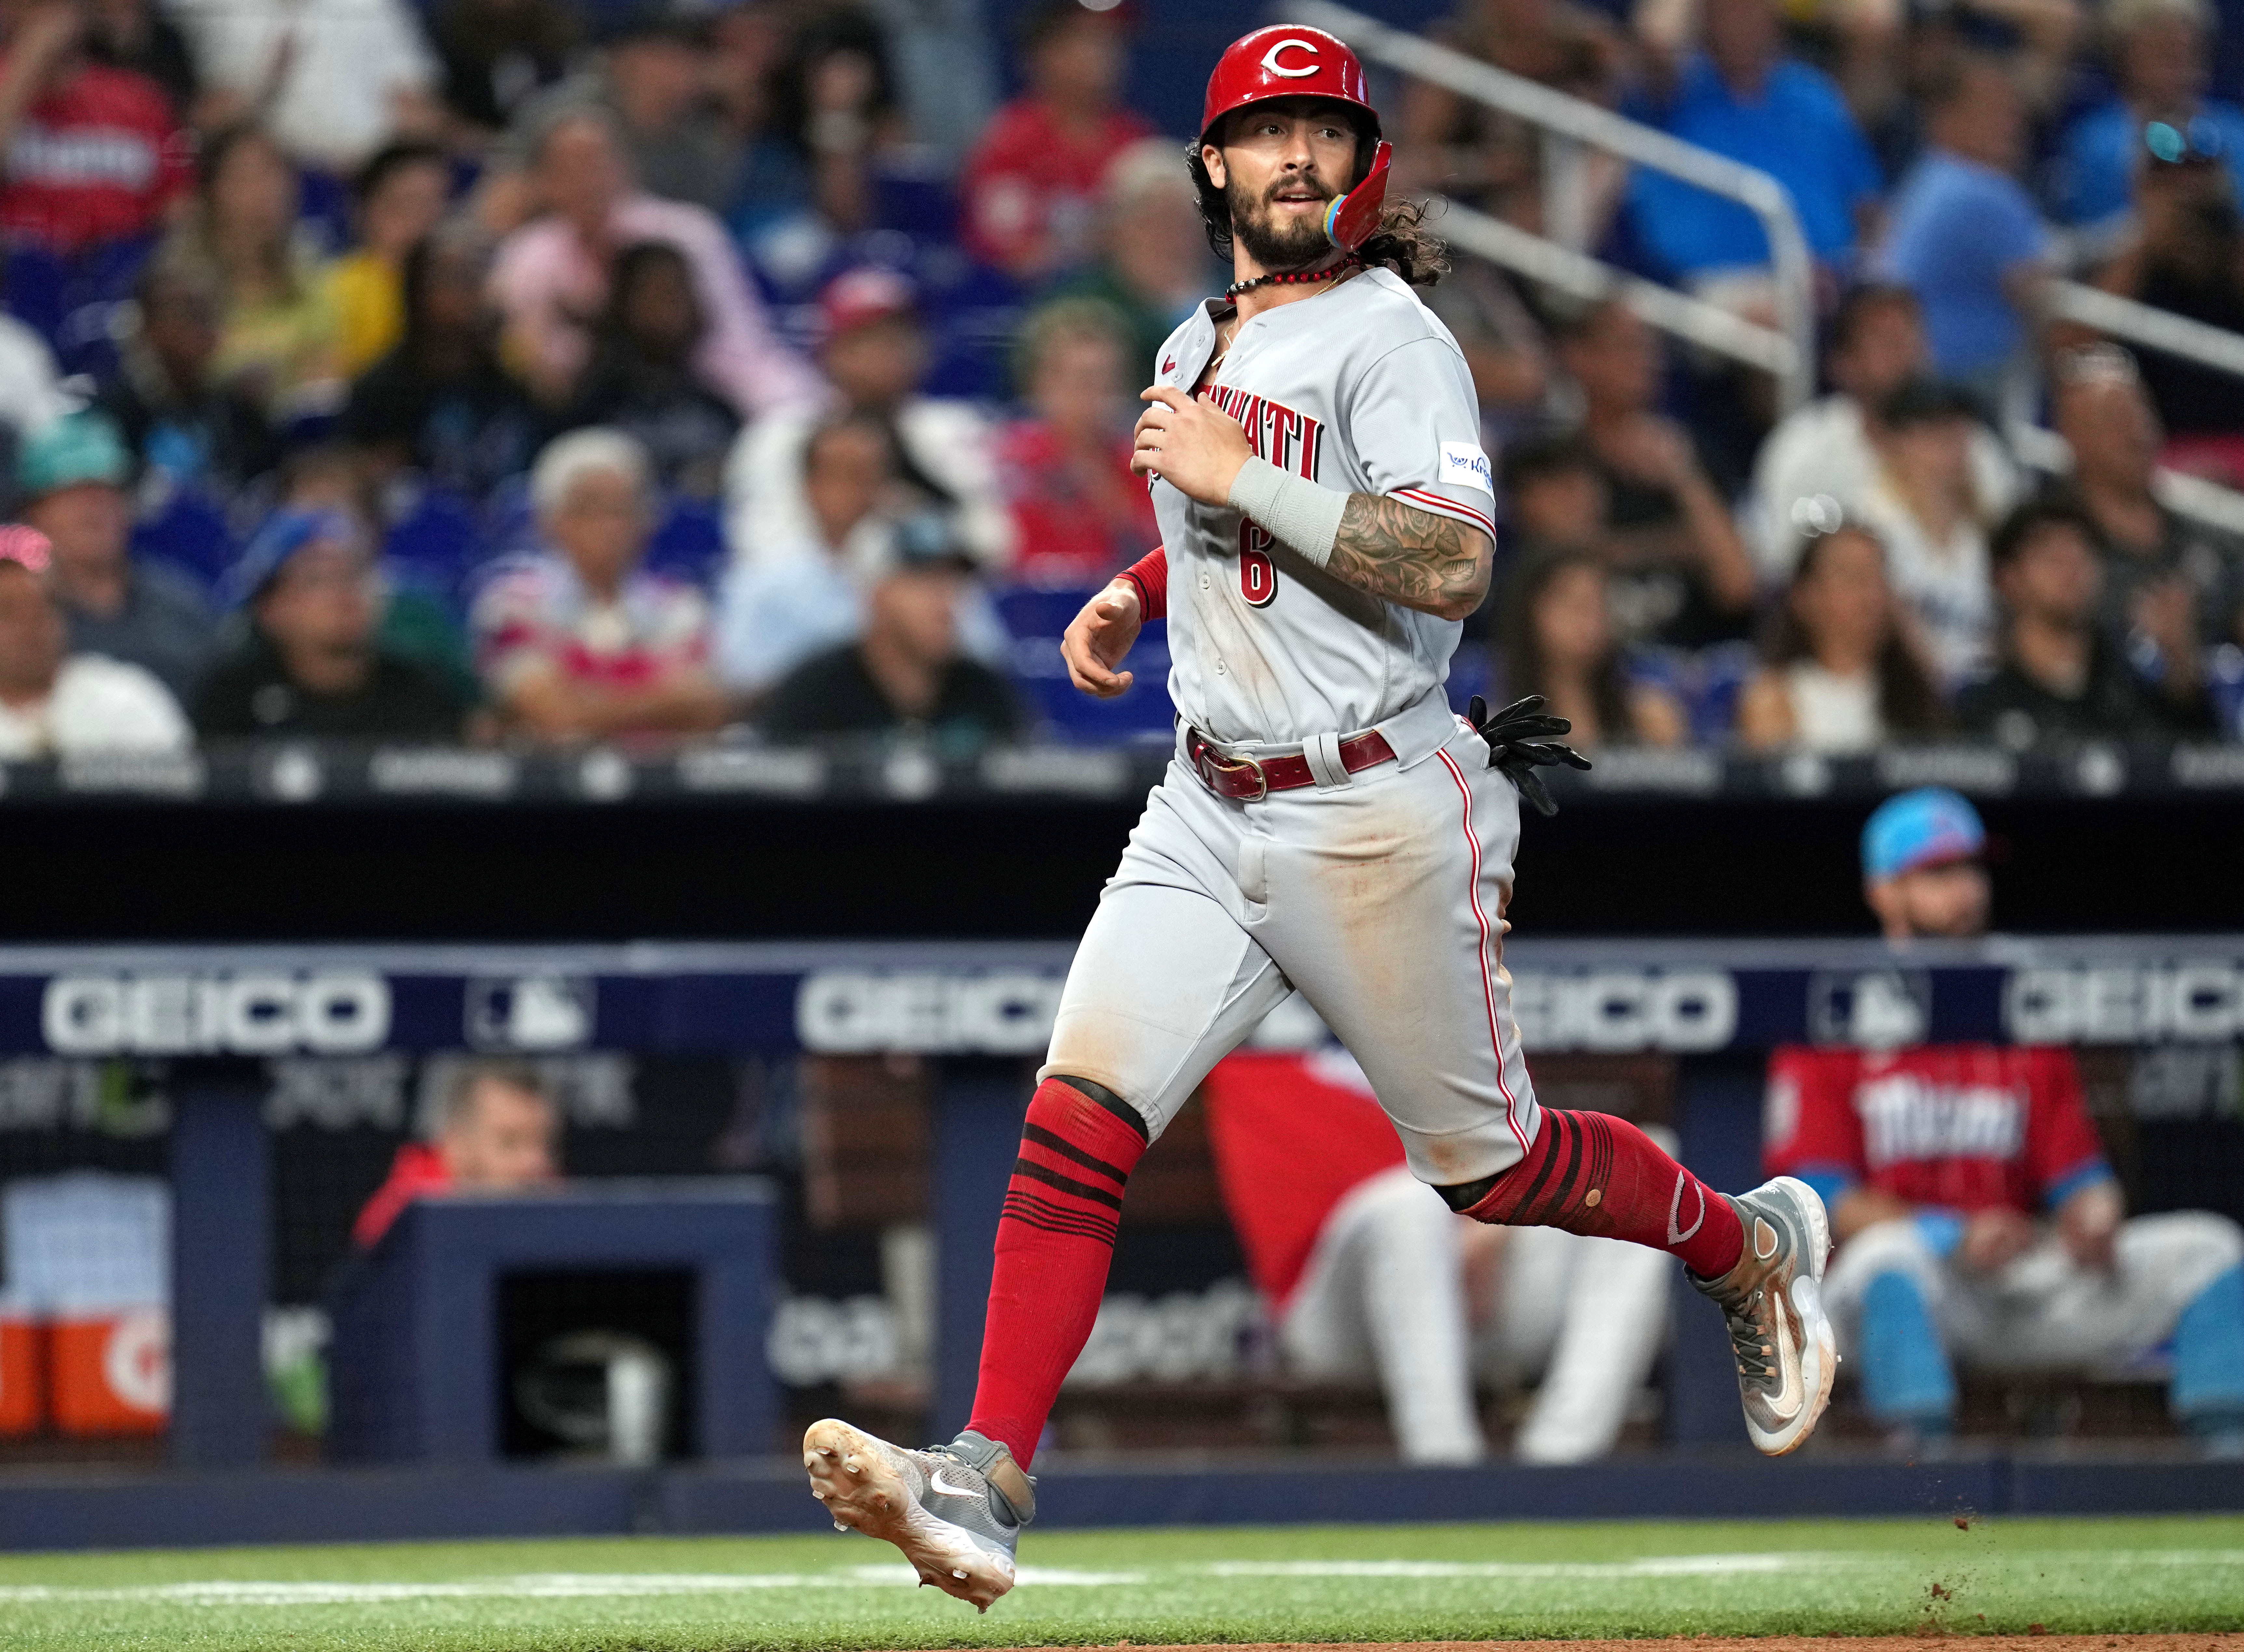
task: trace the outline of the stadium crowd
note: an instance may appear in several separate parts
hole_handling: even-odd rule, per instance
[[[1127,7],[1038,0],[1010,32],[1019,95],[997,102],[1001,42],[971,0],[891,14],[835,0],[0,0],[0,435],[13,529],[0,536],[0,758],[285,734],[422,741],[683,737],[748,725],[779,741],[909,731],[960,752],[1070,718],[1064,679],[1031,681],[1077,600],[1152,545],[1152,511],[1126,462],[1138,387],[1176,320],[1220,286],[1179,151],[1123,97],[1135,19]],[[1585,744],[1696,742],[1846,754],[1911,738],[2235,739],[2244,729],[2244,545],[2168,508],[2159,468],[2244,482],[2244,400],[2204,367],[2127,351],[2042,316],[2038,284],[2065,273],[2219,327],[2244,327],[2244,112],[2213,84],[2231,42],[2206,0],[1964,0],[1928,9],[1827,0],[1462,0],[1436,33],[1455,47],[1771,171],[1792,193],[1817,262],[1825,395],[1778,420],[1768,381],[1673,349],[1619,301],[1576,307],[1467,260],[1429,297],[1463,346],[1482,394],[1505,527],[1496,590],[1469,629],[1454,690],[1547,693]],[[1750,213],[1661,176],[1592,165],[1577,216],[1602,254],[1753,317],[1769,314],[1768,248]],[[1532,229],[1559,212],[1531,133],[1416,83],[1389,102],[1399,177]],[[1996,396],[2020,361],[2039,362],[2070,474],[2037,478],[1991,422]]]

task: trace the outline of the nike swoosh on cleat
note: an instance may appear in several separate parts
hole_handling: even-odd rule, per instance
[[[1781,1383],[1778,1392],[1767,1400],[1771,1411],[1782,1423],[1788,1423],[1798,1416],[1806,1400],[1798,1350],[1782,1324],[1783,1306],[1777,1306],[1774,1340],[1777,1349]]]
[[[945,1480],[941,1470],[931,1471],[929,1481],[932,1490],[950,1495],[963,1497],[972,1497],[983,1494],[977,1489],[959,1487]]]

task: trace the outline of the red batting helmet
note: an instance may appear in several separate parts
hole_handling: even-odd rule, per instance
[[[1292,97],[1325,98],[1346,103],[1361,111],[1374,141],[1381,136],[1379,117],[1369,100],[1363,69],[1355,54],[1341,40],[1321,30],[1291,24],[1261,28],[1238,39],[1222,54],[1207,84],[1201,130],[1202,142],[1224,114],[1255,103]]]

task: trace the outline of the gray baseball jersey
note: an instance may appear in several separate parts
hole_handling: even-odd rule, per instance
[[[1169,566],[1170,692],[1181,717],[1221,743],[1295,744],[1328,732],[1347,735],[1387,720],[1440,690],[1461,626],[1347,587],[1274,544],[1268,533],[1235,510],[1200,505],[1162,480],[1151,488]],[[1478,406],[1468,367],[1451,334],[1395,273],[1374,268],[1311,298],[1275,307],[1245,322],[1206,395],[1240,421],[1257,455],[1329,489],[1382,495],[1494,533],[1491,469],[1481,448]],[[1213,302],[1184,322],[1161,350],[1155,382],[1192,390],[1215,348]]]

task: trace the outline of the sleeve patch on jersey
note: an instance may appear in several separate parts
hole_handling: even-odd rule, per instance
[[[1494,489],[1490,463],[1485,453],[1477,445],[1459,442],[1443,442],[1441,446],[1441,459],[1438,478],[1442,483],[1477,489],[1494,498]]]

